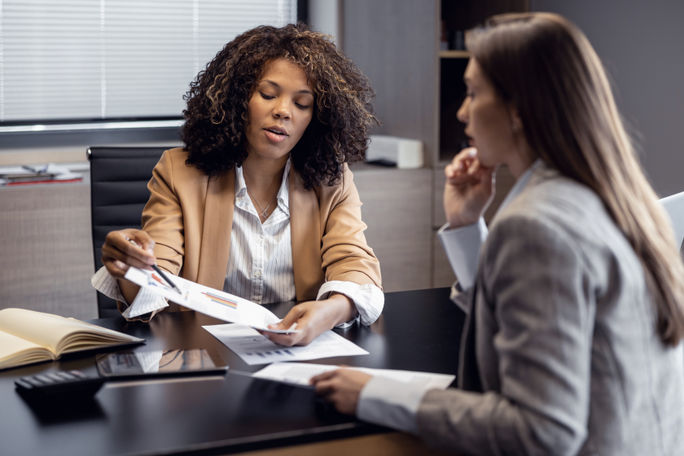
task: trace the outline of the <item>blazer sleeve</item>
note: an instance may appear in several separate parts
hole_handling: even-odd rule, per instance
[[[165,151],[160,160],[153,170],[153,175],[147,186],[150,192],[150,197],[143,210],[142,217],[142,229],[148,233],[155,241],[154,252],[160,266],[174,274],[178,274],[183,264],[184,242],[183,213],[175,187],[174,178],[174,159],[179,158],[170,151]]]
[[[361,218],[361,208],[362,204],[350,170],[346,166],[342,178],[342,182],[330,196],[330,200],[325,206],[327,210],[321,242],[322,267],[325,272],[325,281],[335,280],[346,281],[362,284],[373,284],[381,289],[381,275],[379,263],[373,251],[368,245],[365,238],[364,232],[367,227]]]
[[[490,368],[489,378],[499,378],[500,385],[487,385],[491,390],[480,393],[457,390],[431,390],[423,397],[417,416],[419,431],[427,440],[469,454],[574,454],[579,450],[587,434],[589,404],[591,343],[595,310],[595,292],[585,259],[577,249],[577,242],[563,229],[530,216],[515,215],[497,222],[490,234],[482,254],[476,285],[475,324],[476,338],[484,326],[492,329],[486,334],[492,351],[482,350],[479,337],[476,346],[479,371]]]

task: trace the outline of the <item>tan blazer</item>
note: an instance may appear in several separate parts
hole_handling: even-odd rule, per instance
[[[222,290],[228,264],[235,194],[235,171],[231,170],[218,177],[210,178],[198,169],[185,163],[188,155],[183,148],[174,148],[164,152],[148,185],[151,196],[142,213],[142,227],[156,241],[155,254],[161,267],[184,278]],[[293,263],[296,297],[297,301],[314,300],[323,281],[341,280],[381,287],[381,276],[379,263],[372,250],[367,244],[363,233],[366,227],[361,218],[361,202],[350,171],[345,164],[344,173],[338,185],[322,186],[309,190],[305,189],[301,178],[292,167],[289,176],[289,199]]]

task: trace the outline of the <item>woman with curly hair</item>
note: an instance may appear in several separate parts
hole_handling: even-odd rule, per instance
[[[347,163],[364,157],[369,129],[376,121],[370,104],[373,94],[365,75],[324,36],[298,24],[282,27],[260,26],[241,34],[225,46],[190,85],[182,135],[186,147],[167,150],[155,168],[148,186],[151,196],[142,213],[143,229],[125,229],[108,233],[102,249],[104,266],[92,280],[97,288],[117,299],[124,316],[131,317],[127,303],[141,303],[154,314],[169,305],[161,298],[151,296],[123,278],[129,265],[148,269],[155,263],[175,275],[264,304],[293,300],[300,301],[274,329],[298,328],[299,332],[288,334],[266,333],[274,341],[284,345],[307,344],[323,331],[358,320],[369,325],[378,318],[384,305],[379,264],[363,233],[366,227],[361,218],[361,203]]]

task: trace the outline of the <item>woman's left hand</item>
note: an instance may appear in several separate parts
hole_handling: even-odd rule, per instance
[[[282,330],[295,329],[300,332],[288,334],[281,334],[266,332],[261,333],[277,344],[286,346],[301,345],[306,345],[319,335],[327,330],[331,329],[336,325],[352,319],[357,312],[352,301],[344,295],[334,294],[327,299],[318,301],[308,301],[295,305],[278,324],[269,325],[269,328]]]
[[[316,393],[322,396],[327,400],[333,403],[337,410],[342,413],[349,414],[355,414],[361,390],[373,376],[360,371],[346,368],[323,373],[315,376],[310,379],[310,383],[315,387]]]

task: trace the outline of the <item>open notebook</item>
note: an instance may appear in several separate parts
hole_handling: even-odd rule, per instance
[[[145,340],[139,338],[72,318],[20,308],[8,308],[0,310],[0,370],[32,363],[59,359],[63,354],[100,348],[141,343]]]

